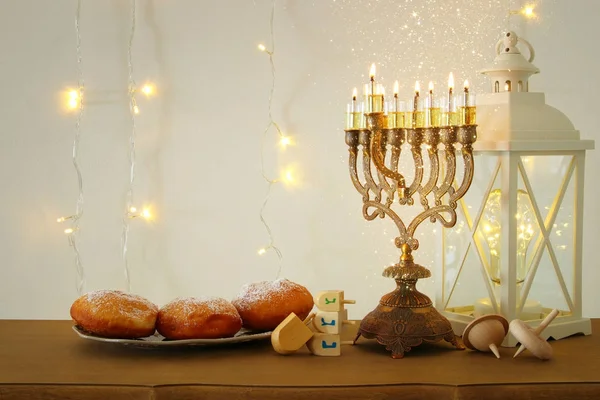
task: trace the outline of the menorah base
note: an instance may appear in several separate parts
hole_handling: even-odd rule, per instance
[[[405,353],[423,343],[432,343],[444,340],[451,343],[454,347],[460,350],[465,349],[464,345],[460,343],[453,331],[450,322],[433,307],[428,297],[421,293],[415,291],[413,282],[397,281],[398,285],[395,291],[383,296],[378,306],[362,320],[354,344],[362,336],[368,339],[376,339],[378,343],[385,346],[387,350],[392,352],[392,358],[403,358]],[[405,289],[407,283],[414,288],[413,295],[418,294],[421,300],[428,299],[429,305],[415,307],[398,305],[389,305],[389,298],[395,298],[399,300],[406,297],[401,294],[403,288]]]

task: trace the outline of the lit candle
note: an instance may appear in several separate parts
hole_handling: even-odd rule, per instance
[[[415,94],[413,104],[413,119],[412,124],[413,128],[417,127],[417,114],[420,91],[419,81],[416,81],[415,86]]]
[[[450,126],[454,125],[454,119],[453,117],[454,113],[453,97],[454,79],[452,71],[449,75],[448,84],[448,102],[447,119],[446,117],[445,125]]]
[[[453,94],[454,80],[452,71],[449,75],[448,84],[449,89],[448,102],[448,112],[451,112],[452,110],[452,100]]]
[[[374,63],[371,66],[369,74],[370,76],[370,83],[371,89],[370,93],[371,97],[370,100],[370,111],[373,112],[374,110],[374,101],[373,96],[375,93],[375,83],[376,67]]]
[[[399,98],[398,100],[399,86],[399,82],[397,81],[396,80],[393,87],[393,91],[395,103],[395,112],[398,112]]]
[[[433,100],[433,92],[434,86],[432,81],[430,81],[429,84],[428,88],[429,92],[428,97],[428,103],[427,108],[428,116],[427,121],[429,125],[429,126],[433,126],[433,114],[431,109],[434,107]]]

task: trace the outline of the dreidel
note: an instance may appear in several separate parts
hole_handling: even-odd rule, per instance
[[[329,291],[323,291],[318,293],[314,298],[314,302],[317,308],[322,311],[340,312],[340,311],[344,310],[344,304],[354,304],[357,302],[354,300],[344,300],[344,291],[338,290],[331,290]]]
[[[271,335],[271,341],[273,349],[278,353],[285,355],[293,353],[297,351],[313,337],[314,333],[296,314],[292,313],[277,326]],[[314,316],[312,313],[307,320]]]
[[[319,356],[341,356],[341,347],[342,343],[340,335],[336,335],[325,333],[315,333],[311,339],[306,343],[307,347],[312,354]]]
[[[343,325],[351,325],[355,324],[355,321],[351,321],[347,319],[347,314],[346,310],[338,312],[326,311],[320,311],[316,312],[312,322],[315,329],[320,332],[323,333],[338,335],[342,333]]]

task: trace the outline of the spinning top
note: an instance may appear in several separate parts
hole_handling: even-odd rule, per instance
[[[306,324],[314,318],[314,314],[310,314],[305,321],[300,320],[293,312],[287,318],[278,325],[271,335],[271,341],[273,349],[280,354],[286,355],[293,353],[298,350],[313,337],[314,333]]]
[[[493,352],[496,357],[501,358],[497,347],[501,344],[509,329],[509,325],[507,320],[503,316],[495,314],[484,315],[472,321],[465,329],[463,333],[463,341],[465,346],[470,349],[485,352]]]
[[[548,315],[540,324],[534,331],[534,332],[538,337],[542,332],[551,322],[558,314],[559,313],[557,309],[553,309]],[[519,348],[515,353],[513,357],[514,358],[516,357],[527,348],[524,344],[521,344]]]

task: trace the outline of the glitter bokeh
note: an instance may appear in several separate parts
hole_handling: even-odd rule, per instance
[[[475,92],[485,91],[485,79],[477,72],[493,60],[493,43],[500,38],[500,34],[508,29],[519,29],[533,24],[541,26],[540,12],[544,5],[541,0],[527,3],[516,0],[375,0],[366,1],[345,0],[331,0],[332,15],[342,20],[347,28],[347,32],[336,32],[346,37],[331,38],[332,42],[341,44],[340,52],[350,51],[357,61],[365,65],[362,77],[368,78],[368,64],[375,62],[378,66],[378,80],[390,88],[394,80],[400,80],[400,92],[408,96],[416,80],[423,82],[433,81],[436,87],[446,87],[449,72],[453,72],[458,86],[467,78]],[[514,15],[509,18],[509,10],[517,10],[528,4],[533,4],[537,17],[527,20],[521,15]],[[543,15],[544,29],[549,26],[549,15]],[[557,0],[544,0],[544,4]]]

